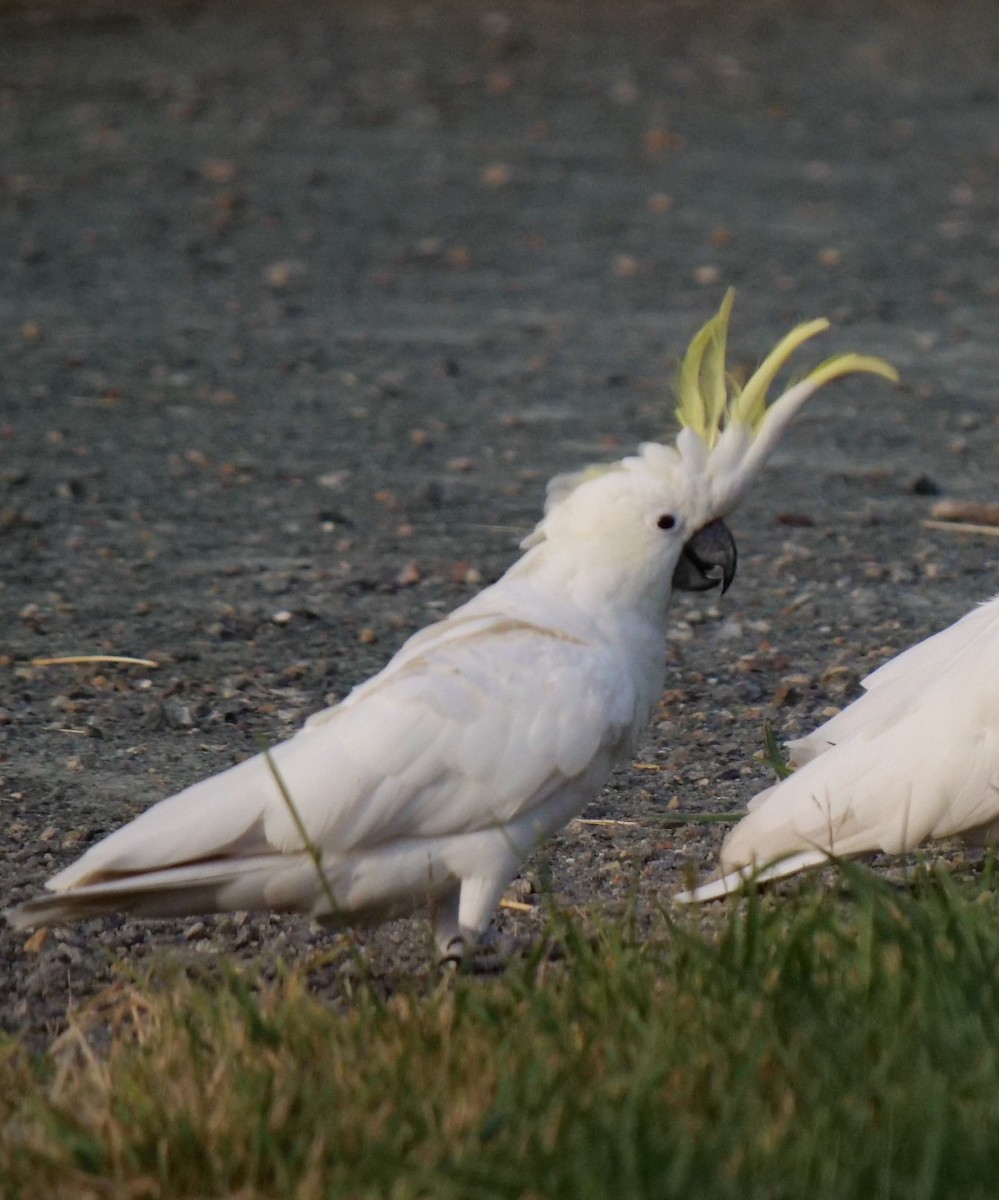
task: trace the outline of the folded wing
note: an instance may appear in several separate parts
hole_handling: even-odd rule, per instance
[[[193,886],[212,886],[230,870],[241,873],[289,872],[288,856],[303,854],[302,834],[274,774],[279,775],[309,838],[329,861],[387,847],[396,841],[448,838],[505,825],[527,814],[599,758],[620,753],[641,723],[633,683],[609,650],[526,623],[498,618],[474,623],[462,635],[433,640],[424,653],[404,653],[340,705],[316,715],[296,736],[262,754],[170,797],[111,835],[50,881],[49,888],[58,892],[114,882],[118,895],[128,878],[183,869]],[[173,876],[172,887],[183,887],[184,877]]]
[[[866,694],[814,732],[790,745],[791,761],[799,766],[791,776],[753,798],[748,815],[727,836],[720,854],[719,878],[683,895],[681,899],[709,899],[738,887],[746,876],[762,869],[770,879],[825,862],[829,856],[849,857],[875,850],[899,855],[929,840],[961,835],[973,842],[990,838],[999,821],[999,600],[994,600],[883,666],[865,681]]]

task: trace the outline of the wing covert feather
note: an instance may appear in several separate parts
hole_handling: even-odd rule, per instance
[[[608,650],[523,629],[504,629],[492,636],[482,634],[436,647],[433,656],[412,658],[376,688],[286,743],[296,777],[319,773],[338,747],[349,746],[353,760],[362,762],[361,785],[345,796],[330,778],[325,789],[288,787],[311,835],[324,849],[354,849],[395,837],[435,837],[481,829],[516,818],[544,799],[556,785],[583,772],[596,755],[610,745],[617,746],[630,731],[638,701],[630,675]],[[286,805],[268,811],[268,837],[276,842],[294,838]]]
[[[952,625],[901,653],[867,676],[862,683],[865,693],[841,712],[809,734],[788,744],[791,761],[801,767],[831,746],[841,744],[857,736],[875,736],[890,725],[905,719],[906,715],[924,703],[925,694],[955,661],[966,662],[969,679],[975,679],[974,660],[980,652],[988,655],[990,646],[999,643],[999,598],[978,606]]]

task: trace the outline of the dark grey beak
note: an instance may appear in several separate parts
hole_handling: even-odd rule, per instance
[[[737,561],[737,548],[731,533],[720,518],[697,530],[685,544],[672,578],[673,589],[692,591],[705,591],[720,583],[722,593],[726,592],[735,577]]]

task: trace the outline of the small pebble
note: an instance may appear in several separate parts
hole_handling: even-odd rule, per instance
[[[415,560],[409,560],[398,573],[396,577],[396,583],[400,586],[411,586],[419,582],[422,578],[422,573],[420,568]]]

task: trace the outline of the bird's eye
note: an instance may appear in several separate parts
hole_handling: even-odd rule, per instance
[[[676,524],[676,518],[670,514],[661,514],[657,520],[657,527],[663,530],[671,530]]]

